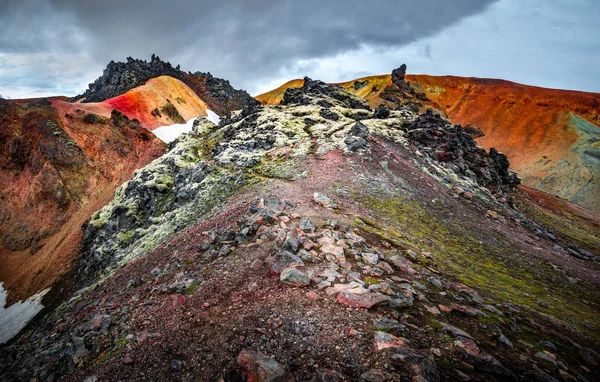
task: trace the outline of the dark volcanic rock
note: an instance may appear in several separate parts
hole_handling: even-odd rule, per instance
[[[258,101],[242,90],[234,89],[227,80],[215,77],[209,73],[197,72],[193,74],[184,72],[178,66],[174,67],[168,62],[161,61],[159,57],[153,55],[149,62],[128,57],[126,62],[117,62],[111,61],[105,69],[102,76],[92,83],[84,93],[75,97],[70,101],[95,102],[100,102],[120,95],[134,88],[145,84],[148,80],[161,76],[168,76],[178,79],[190,87],[202,99],[208,104],[209,108],[218,114],[223,115],[232,110],[239,110],[251,105],[259,105]]]
[[[128,57],[126,62],[117,62],[111,61],[104,70],[103,75],[94,82],[90,84],[88,89],[82,94],[73,98],[72,101],[84,100],[82,102],[100,102],[113,97],[123,94],[129,90],[142,85],[149,79],[165,75],[184,81],[184,74],[179,67],[175,68],[168,62],[163,61],[158,57],[153,54],[150,62],[143,60],[135,59]]]
[[[378,106],[373,115],[374,118],[381,119],[385,119],[389,117],[390,113],[388,109],[385,105],[386,104],[382,104]]]
[[[515,174],[508,171],[509,164],[505,155],[492,148],[489,153],[477,145],[474,139],[458,125],[453,126],[446,120],[428,109],[425,113],[421,114],[419,118],[404,126],[410,139],[416,144],[427,148],[426,152],[439,161],[454,165],[464,175],[475,177],[478,183],[494,192],[503,193],[513,189],[521,182]]]
[[[287,89],[280,104],[283,105],[290,105],[294,104],[303,105],[309,105],[314,101],[313,96],[317,98],[318,102],[323,102],[322,97],[329,97],[338,102],[343,106],[354,109],[372,110],[367,102],[347,91],[344,88],[330,85],[318,80],[313,80],[305,76],[302,88],[291,88]],[[318,104],[323,107],[328,107],[328,105]]]
[[[396,84],[404,82],[404,79],[406,72],[407,67],[406,64],[402,64],[399,68],[393,70],[392,73],[392,82]]]

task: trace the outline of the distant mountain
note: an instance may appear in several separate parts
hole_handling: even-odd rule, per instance
[[[130,90],[145,84],[148,80],[163,76],[167,76],[177,79],[188,86],[208,105],[209,109],[222,116],[231,111],[238,110],[256,102],[247,92],[233,88],[228,81],[214,77],[209,73],[197,72],[193,73],[180,71],[179,65],[175,68],[168,62],[161,61],[159,57],[152,55],[151,60],[147,61],[128,57],[126,62],[117,62],[111,61],[105,69],[102,76],[93,83],[89,84],[89,88],[82,94],[73,98],[72,102],[100,102],[123,95]]]
[[[600,211],[600,94],[563,90],[547,89],[498,80],[448,76],[406,75],[403,79],[408,86],[399,98],[389,91],[394,82],[391,74],[363,78],[336,84],[365,99],[373,108],[383,103],[392,108],[401,103],[412,102],[418,108],[433,108],[457,123],[469,128],[477,135],[477,143],[488,149],[493,147],[506,154],[525,185],[553,194],[596,211]],[[255,97],[263,104],[278,104],[287,88],[302,86],[302,80],[293,80],[274,90]]]

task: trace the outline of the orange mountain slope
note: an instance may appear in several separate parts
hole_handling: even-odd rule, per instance
[[[8,293],[8,304],[28,297],[52,285],[59,276],[68,270],[78,256],[82,238],[81,224],[111,199],[116,188],[131,177],[133,172],[164,153],[166,145],[138,123],[115,111],[111,118],[89,113],[82,108],[58,98],[49,100],[0,100],[0,204],[0,279]],[[102,114],[112,116],[110,110]]]
[[[477,139],[478,144],[487,149],[494,147],[508,156],[512,168],[522,179],[524,184],[560,197],[596,211],[600,211],[600,94],[574,91],[539,88],[500,80],[446,76],[406,75],[406,79],[414,89],[425,94],[431,100],[424,105],[433,106],[453,122],[464,126],[473,125],[483,132],[484,136]],[[384,102],[379,96],[384,89],[392,83],[390,75],[361,78],[337,84],[364,98],[374,107]],[[272,91],[256,96],[262,104],[279,104],[287,88],[302,86],[303,80],[293,80]]]
[[[145,84],[131,90],[122,95],[97,103],[83,103],[69,104],[71,109],[80,109],[107,117],[109,117],[112,110],[117,109],[131,119],[137,119],[146,128],[152,130],[158,127],[178,123],[182,123],[199,115],[207,115],[207,105],[195,92],[182,82],[172,77],[166,76],[161,76],[150,80]]]
[[[507,154],[512,166],[527,185],[561,197],[596,211],[600,211],[600,94],[574,91],[539,88],[500,80],[454,77],[438,77],[423,75],[406,76],[413,87],[426,93],[429,98],[436,101],[454,123],[476,125],[485,135],[476,141],[485,148],[493,147]]]

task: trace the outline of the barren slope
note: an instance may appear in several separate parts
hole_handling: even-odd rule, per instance
[[[78,108],[110,117],[110,113],[114,108],[120,111],[132,119],[138,119],[143,127],[152,130],[157,127],[184,122],[199,115],[206,116],[207,105],[195,92],[182,82],[169,76],[162,76],[148,80],[146,84],[133,89],[122,95],[97,103],[82,103],[72,104],[71,108]]]
[[[134,170],[146,164],[163,153],[166,146],[147,130],[118,112],[111,118],[90,113],[59,99],[32,101],[8,101],[0,99],[0,185],[0,277],[8,293],[8,304],[24,299],[49,286],[70,267],[72,260],[78,257],[81,240],[81,225],[92,213],[107,202],[112,196],[114,189],[131,176]]]

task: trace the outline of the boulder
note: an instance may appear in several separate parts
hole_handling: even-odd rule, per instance
[[[299,287],[306,286],[310,285],[311,280],[305,273],[301,271],[296,268],[286,268],[281,272],[280,277],[280,281],[284,284],[291,286]]]
[[[242,350],[238,357],[238,365],[244,377],[246,382],[293,382],[294,378],[291,374],[287,372],[285,366],[273,359],[262,353],[248,350]]]

